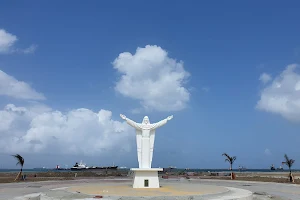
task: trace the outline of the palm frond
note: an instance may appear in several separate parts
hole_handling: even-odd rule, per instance
[[[289,162],[290,159],[289,158],[287,154],[284,155],[285,161],[285,163]]]
[[[290,168],[291,168],[295,161],[296,160],[290,159],[287,155],[287,154],[284,155],[285,161],[283,162],[282,163],[286,165]]]
[[[226,153],[224,153],[221,155],[226,157],[225,162],[227,161],[231,164],[233,164],[236,159],[236,156],[231,157]]]
[[[18,162],[17,163],[16,165],[20,165],[22,168],[24,164],[24,159],[21,155],[17,154],[13,155],[12,156],[16,158]]]
[[[223,153],[222,156],[228,157],[226,158],[230,160],[231,157],[226,153]]]
[[[294,164],[295,160],[292,159],[290,160],[291,164]]]
[[[232,159],[232,163],[236,160],[236,156],[233,156]]]

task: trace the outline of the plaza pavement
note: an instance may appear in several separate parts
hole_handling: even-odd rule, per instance
[[[133,181],[130,179],[111,179],[107,180],[91,179],[77,179],[79,180],[61,181],[54,181],[32,182],[0,184],[0,200],[13,200],[25,195],[35,193],[43,193],[50,197],[65,199],[76,199],[91,198],[91,195],[76,192],[76,189],[84,188],[88,185],[92,186],[99,184],[115,183],[121,185],[129,185]],[[212,185],[211,190],[217,190],[221,191],[217,186],[238,188],[253,191],[255,200],[265,200],[269,199],[276,200],[300,200],[300,186],[291,184],[270,183],[262,182],[237,181],[223,180],[219,180],[197,179],[193,180],[179,179],[174,180],[168,179],[170,180],[161,180],[161,186],[173,184],[179,186],[186,187],[186,189],[194,187],[196,186],[201,188],[201,184],[203,191],[208,191],[207,185]],[[193,195],[187,195],[186,197],[190,198]],[[177,197],[176,199],[186,199]],[[197,195],[195,192],[190,194]],[[131,198],[135,200],[139,198]],[[103,195],[105,198],[105,191]]]

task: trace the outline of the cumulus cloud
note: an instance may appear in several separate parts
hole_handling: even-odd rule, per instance
[[[269,150],[271,149],[266,148],[264,152],[264,154],[268,156],[272,155],[271,151]]]
[[[3,95],[12,97],[20,99],[35,100],[41,100],[45,99],[44,95],[35,91],[34,89],[30,87],[30,85],[22,81],[19,81],[13,77],[0,70],[0,95]]]
[[[296,64],[291,64],[293,65],[288,65],[284,71],[276,77],[275,77],[271,83],[266,85],[261,92],[260,99],[257,104],[256,107],[261,110],[282,115],[284,118],[295,121],[300,122],[300,74],[297,70],[300,66]]]
[[[30,54],[35,52],[37,48],[37,45],[33,45],[29,46],[28,48],[26,48],[23,50],[21,51],[25,54]]]
[[[12,104],[8,104],[4,109],[0,111],[0,151],[10,153],[18,152],[29,153],[39,153],[48,152],[66,154],[79,154],[92,155],[106,153],[109,151],[129,151],[133,142],[129,142],[134,138],[134,133],[126,123],[112,120],[112,112],[107,110],[101,110],[97,113],[85,108],[75,109],[64,113],[60,111],[51,110],[49,107],[40,105],[28,107],[18,107]]]
[[[0,136],[8,136],[6,135],[16,136],[13,134],[17,134],[23,131],[22,130],[22,129],[27,127],[30,123],[32,118],[36,116],[40,113],[47,112],[51,110],[51,108],[47,107],[47,106],[36,103],[36,104],[28,106],[28,108],[22,107],[17,107],[13,104],[7,104],[2,111],[1,109],[0,112]],[[27,124],[24,128],[23,124],[24,125]]]
[[[113,66],[121,75],[120,80],[116,83],[115,90],[123,95],[140,101],[143,108],[151,110],[164,111],[177,111],[185,108],[190,98],[190,92],[184,87],[190,74],[184,69],[183,61],[176,61],[175,59],[168,57],[168,54],[165,50],[158,46],[147,45],[146,47],[137,49],[134,55],[128,52],[121,53],[113,62]]]
[[[47,153],[47,152],[71,155],[74,154],[99,155],[102,153],[129,151],[134,143],[130,140],[134,139],[134,130],[124,122],[116,121],[112,119],[112,112],[107,110],[102,109],[98,112],[83,108],[75,109],[65,112],[54,110],[46,105],[36,102],[28,103],[26,100],[26,106],[17,106],[13,104],[7,104],[4,108],[0,110],[0,152],[13,153]],[[0,72],[0,94],[27,100],[30,99],[42,99],[46,98],[42,94],[38,93],[25,82],[21,82],[1,71]]]
[[[131,110],[131,113],[134,114],[138,114],[142,112],[141,108],[135,108]]]
[[[9,33],[2,29],[0,29],[0,53],[5,53],[9,52],[13,45],[17,40],[17,37],[16,36]]]
[[[201,90],[205,92],[209,92],[210,91],[210,87],[204,86],[206,87],[202,87]]]
[[[0,29],[0,54],[14,53],[17,52],[26,53],[24,54],[32,53],[35,51],[37,46],[36,45],[32,45],[29,47],[24,49],[20,49],[15,47],[15,44],[18,40],[17,36],[13,35],[14,34],[9,33],[5,30],[4,29]]]
[[[270,75],[266,73],[262,73],[264,74],[261,74],[259,80],[265,84],[266,83],[272,80],[272,79],[271,75]]]

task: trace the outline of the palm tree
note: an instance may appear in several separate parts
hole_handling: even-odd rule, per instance
[[[236,160],[236,156],[231,157],[226,153],[224,153],[221,155],[226,157],[225,162],[229,162],[230,166],[231,175],[231,179],[233,179],[232,164],[233,166],[234,161]]]
[[[16,181],[22,174],[22,172],[24,164],[24,159],[21,155],[17,154],[13,155],[12,156],[16,158],[18,162],[17,163],[16,165],[20,165],[21,167],[20,171],[17,176],[15,180]]]
[[[285,161],[281,163],[284,164],[288,166],[290,173],[289,174],[290,182],[293,182],[294,184],[294,178],[291,171],[291,168],[295,161],[296,160],[290,159],[287,155],[287,154],[284,155]]]

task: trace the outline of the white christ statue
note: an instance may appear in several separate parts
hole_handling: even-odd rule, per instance
[[[127,118],[126,116],[121,114],[121,118],[125,120],[128,124],[136,129],[136,133],[137,151],[138,158],[139,168],[145,168],[143,169],[151,168],[153,153],[155,134],[155,130],[160,127],[164,125],[170,120],[174,117],[170,116],[165,119],[160,121],[156,123],[151,124],[147,115],[144,117],[142,123],[137,123],[132,120]]]

